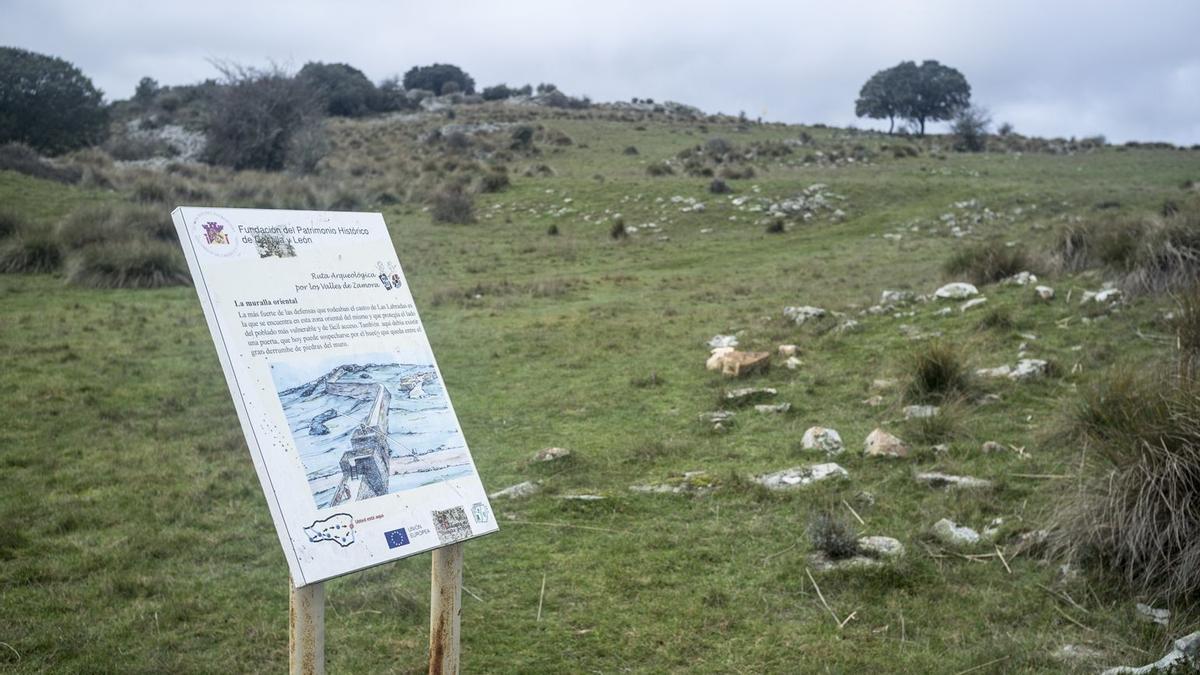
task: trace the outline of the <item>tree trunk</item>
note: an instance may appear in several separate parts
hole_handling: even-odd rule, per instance
[[[888,135],[892,135],[894,130],[894,116],[889,116],[889,128]]]
[[[919,134],[922,138],[925,134],[925,116],[919,117],[919,122],[920,130]]]

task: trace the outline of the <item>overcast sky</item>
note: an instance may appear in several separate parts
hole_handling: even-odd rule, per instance
[[[480,85],[552,82],[568,93],[606,100],[647,97],[691,103],[709,112],[745,113],[775,121],[880,126],[854,117],[854,100],[863,82],[876,71],[904,60],[936,59],[963,72],[973,88],[972,100],[1023,133],[1060,136],[1104,134],[1111,141],[1162,140],[1191,145],[1200,141],[1200,0],[1122,2],[1030,0],[839,1],[719,2],[660,0],[316,1],[260,2],[256,1],[0,0],[0,44],[61,56],[77,64],[111,99],[128,98],[142,75],[166,84],[185,84],[215,76],[211,58],[258,66],[273,61],[297,69],[309,60],[350,63],[376,81],[422,63],[447,62],[463,66]]]

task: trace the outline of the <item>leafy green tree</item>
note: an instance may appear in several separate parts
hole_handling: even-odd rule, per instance
[[[375,86],[362,71],[343,63],[334,63],[308,62],[295,76],[310,87],[320,96],[329,115],[347,117],[359,117],[371,112],[378,100],[378,93]]]
[[[865,83],[856,102],[856,116],[877,119],[887,118],[890,122],[889,134],[894,128],[894,120],[898,117],[910,121],[924,135],[927,121],[949,120],[961,109],[970,104],[970,86],[959,71],[929,59],[919,66],[911,61],[905,61],[891,68],[879,71]]]
[[[431,91],[437,94],[441,94],[446,84],[453,81],[459,87],[459,91],[466,94],[473,94],[475,90],[475,82],[467,73],[457,66],[449,64],[435,64],[427,66],[415,66],[405,73],[403,80],[404,88],[408,90],[420,89]]]
[[[16,48],[0,47],[0,143],[15,141],[25,143],[45,153],[59,153],[102,142],[108,131],[108,112],[103,100],[103,95],[79,69],[65,60]]]

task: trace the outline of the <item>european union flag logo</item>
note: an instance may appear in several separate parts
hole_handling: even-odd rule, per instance
[[[389,548],[396,548],[410,543],[410,541],[406,531],[404,528],[394,530],[385,532],[384,535]]]

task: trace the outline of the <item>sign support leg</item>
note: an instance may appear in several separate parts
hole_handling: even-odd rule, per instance
[[[460,666],[460,639],[463,544],[457,543],[432,551],[430,650],[429,675],[458,675]]]
[[[325,590],[323,583],[316,583],[300,588],[296,588],[289,577],[290,597],[289,672],[293,675],[325,675],[325,661],[324,644],[325,640],[324,617]]]

